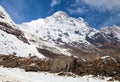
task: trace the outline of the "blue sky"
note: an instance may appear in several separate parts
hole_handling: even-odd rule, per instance
[[[108,26],[119,25],[120,27],[120,0],[0,0],[0,5],[2,5],[9,14],[14,21],[19,24],[33,20],[35,20],[39,18],[44,18],[51,15],[57,11],[63,11],[67,13],[71,16],[77,18],[77,17],[81,17],[92,27],[99,28],[104,26]]]

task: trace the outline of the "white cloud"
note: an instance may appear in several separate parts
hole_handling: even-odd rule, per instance
[[[51,7],[53,7],[60,4],[61,0],[52,0],[51,3]]]
[[[87,4],[91,7],[94,8],[99,9],[99,10],[104,12],[105,11],[116,11],[114,12],[119,11],[120,11],[120,0],[82,0],[82,1],[86,3]],[[77,1],[78,1],[78,0],[75,0]],[[81,0],[80,0],[79,1],[81,1]]]
[[[80,14],[84,12],[84,9],[78,7],[74,9],[72,9],[68,8],[67,11],[71,14]]]

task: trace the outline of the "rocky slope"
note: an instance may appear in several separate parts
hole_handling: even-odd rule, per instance
[[[92,36],[92,38],[87,37],[87,39],[88,41],[99,49],[103,51],[104,53],[105,51],[104,55],[109,55],[115,57],[120,57],[120,50],[119,52],[120,48],[120,27],[116,26],[112,26],[114,27],[105,27],[100,29],[100,33],[96,33],[96,34]]]
[[[14,55],[27,57],[28,56],[31,54],[32,55],[36,55],[42,58],[44,57],[42,54],[38,53],[37,49],[33,46],[35,45],[30,44],[28,40],[27,39],[24,34],[11,19],[4,9],[0,6],[0,54],[7,55],[14,54]]]
[[[42,71],[54,73],[58,73],[58,75],[63,76],[73,76],[72,72],[73,73],[81,76],[90,75],[94,75],[96,78],[98,75],[101,76],[112,77],[111,81],[112,80],[119,80],[120,82],[120,57],[119,59],[115,59],[111,57],[106,56],[101,58],[97,60],[89,61],[84,61],[77,59],[76,59],[72,57],[64,56],[59,56],[54,59],[56,60],[42,60],[35,56],[32,56],[28,58],[22,57],[18,57],[13,55],[9,55],[5,56],[6,55],[0,55],[0,65],[4,66],[2,67],[16,68],[16,67],[18,68],[25,69],[25,71],[33,71],[35,72]]]

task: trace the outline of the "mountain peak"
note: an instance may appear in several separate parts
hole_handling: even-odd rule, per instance
[[[60,16],[69,17],[67,13],[62,11],[58,11],[54,13],[53,16],[56,17]]]
[[[68,30],[68,29],[73,30],[74,28],[74,30],[78,29],[81,33],[88,33],[91,28],[87,24],[84,20],[84,19],[80,17],[78,18],[74,18],[67,15],[68,14],[62,11],[59,11],[50,16],[45,18],[46,19],[40,19],[25,23],[23,24],[25,25],[33,27],[41,27],[52,28],[56,29],[54,28],[61,30],[61,28],[65,30],[65,29]]]

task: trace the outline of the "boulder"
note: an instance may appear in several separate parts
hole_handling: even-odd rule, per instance
[[[16,60],[12,60],[14,61],[6,62],[8,63],[4,64],[4,67],[8,67],[13,68],[18,66],[18,64]]]
[[[55,58],[53,63],[50,69],[50,72],[59,72],[63,71],[64,72],[72,72],[74,70],[75,62],[76,59],[75,58],[71,56],[72,57],[64,56],[59,56]]]

